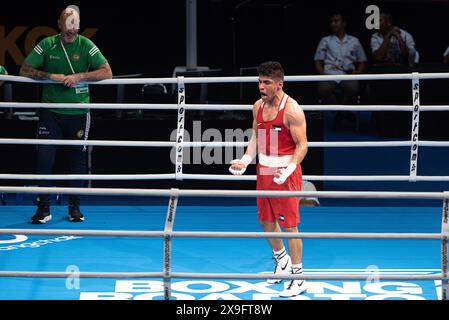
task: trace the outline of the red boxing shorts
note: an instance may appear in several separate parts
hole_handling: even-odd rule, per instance
[[[300,197],[283,198],[271,198],[257,197],[258,217],[260,222],[265,221],[273,222],[277,221],[279,225],[285,228],[296,227],[299,223],[299,207]],[[301,191],[302,179],[302,170],[299,164],[296,169],[281,186],[273,181],[274,174],[278,168],[268,167],[258,164],[257,165],[257,190],[293,191]]]

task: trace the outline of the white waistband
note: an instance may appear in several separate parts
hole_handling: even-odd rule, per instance
[[[292,159],[292,155],[278,155],[280,156],[272,155],[268,155],[261,153],[258,154],[259,158],[259,163],[264,166],[269,167],[285,167],[289,165]]]

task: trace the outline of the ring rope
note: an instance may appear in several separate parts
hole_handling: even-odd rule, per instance
[[[249,142],[219,141],[186,141],[178,143],[175,141],[138,141],[116,140],[89,140],[43,139],[28,139],[0,138],[0,144],[14,144],[37,145],[46,145],[99,146],[109,146],[114,147],[118,146],[127,147],[175,147],[180,145],[183,147],[246,147]],[[316,142],[308,142],[308,147],[408,147],[412,145],[413,141],[408,140],[404,141],[332,141],[326,142],[322,141]],[[449,141],[425,141],[421,140],[416,143],[424,147],[449,147]]]
[[[179,104],[165,104],[119,103],[88,103],[80,105],[79,103],[48,103],[26,102],[0,102],[0,108],[50,108],[55,109],[62,108],[83,109],[87,108],[94,109],[115,109],[132,110],[136,109],[147,110],[178,110]],[[411,112],[415,109],[413,105],[326,105],[301,105],[304,111],[398,111]],[[252,111],[253,105],[230,104],[184,104],[184,110],[211,111]],[[426,105],[420,107],[420,111],[449,111],[449,105]]]
[[[179,178],[183,180],[204,180],[227,181],[256,181],[256,175],[248,175],[240,176],[213,174],[188,174],[184,173],[176,175],[176,174],[166,173],[168,174],[52,174],[48,175],[38,174],[0,174],[0,180],[88,180],[166,180]],[[309,181],[410,181],[410,175],[303,175],[303,179]],[[427,176],[417,175],[415,181],[435,181],[433,182],[449,181],[449,176]]]
[[[298,76],[285,76],[283,81],[290,82],[288,81],[301,82],[308,81],[312,82],[317,81],[348,80],[412,80],[412,73],[403,73],[401,74],[368,74],[346,75],[316,75],[312,76],[308,75]],[[121,84],[143,84],[156,83],[177,84],[177,78],[124,78],[122,79],[109,79],[107,80],[84,82],[90,84],[106,85]],[[258,76],[241,76],[239,77],[184,77],[184,83],[196,84],[201,83],[224,83],[247,82],[258,82]],[[36,80],[20,76],[0,75],[0,80],[16,82],[31,83],[58,83],[50,80]],[[444,73],[418,73],[419,79],[444,79],[449,78],[449,72]]]
[[[364,275],[358,274],[347,274],[343,275],[327,273],[320,274],[284,275],[266,274],[222,273],[188,273],[172,272],[169,277],[174,278],[201,279],[263,279],[304,280],[366,280],[369,273]],[[81,278],[162,278],[164,273],[158,272],[80,272],[76,274]],[[65,278],[70,274],[66,272],[46,272],[24,271],[0,271],[0,277],[47,278]],[[382,274],[376,275],[376,279],[383,280],[448,280],[440,273],[436,274],[419,275]]]
[[[232,197],[239,198],[246,197],[250,198],[265,197],[306,197],[360,199],[413,199],[442,200],[449,196],[443,192],[394,192],[362,191],[282,191],[260,190],[222,190],[178,189],[179,196],[186,197]],[[149,189],[103,188],[79,188],[57,187],[32,187],[28,186],[24,187],[0,186],[0,193],[55,194],[53,193],[66,194],[91,195],[139,196],[145,196],[168,197],[172,195],[171,189]]]
[[[48,235],[95,236],[111,236],[149,238],[163,237],[196,238],[249,238],[253,239],[258,238],[289,238],[316,239],[320,238],[325,239],[381,239],[402,240],[406,239],[425,240],[440,240],[444,238],[443,233],[355,233],[333,232],[307,232],[287,233],[283,234],[276,232],[218,232],[196,231],[139,231],[134,230],[130,231],[122,230],[89,230],[57,229],[38,230],[34,229],[6,229],[0,229],[0,234]]]

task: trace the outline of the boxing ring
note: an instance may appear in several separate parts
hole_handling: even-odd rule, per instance
[[[383,288],[372,289],[372,285],[385,281],[410,281],[434,282],[437,288],[431,299],[449,300],[448,264],[449,212],[449,192],[370,192],[352,191],[290,192],[231,190],[136,189],[108,188],[58,188],[12,187],[1,186],[0,193],[39,194],[73,194],[97,196],[165,197],[169,199],[167,207],[139,208],[151,215],[157,210],[158,220],[166,222],[158,228],[151,221],[135,219],[136,225],[127,230],[121,228],[126,222],[118,223],[110,229],[102,229],[104,216],[97,217],[96,224],[89,225],[92,207],[88,211],[88,219],[79,230],[68,223],[55,223],[67,228],[55,229],[41,226],[25,228],[24,215],[31,212],[29,208],[16,208],[17,217],[5,220],[9,225],[0,229],[0,235],[31,236],[60,236],[73,245],[77,240],[80,245],[89,237],[100,239],[113,238],[139,239],[138,246],[145,246],[146,241],[159,241],[149,247],[159,249],[158,266],[162,266],[162,271],[149,272],[145,271],[134,272],[112,271],[83,271],[86,267],[76,269],[77,264],[67,263],[71,268],[62,268],[57,259],[58,271],[1,270],[0,281],[11,279],[37,279],[42,278],[70,280],[73,288],[80,279],[162,279],[162,282],[149,281],[137,283],[148,286],[140,291],[145,293],[138,299],[147,299],[162,296],[166,299],[192,299],[181,288],[190,289],[190,293],[225,292],[224,296],[231,300],[239,289],[234,286],[258,286],[260,294],[252,298],[273,298],[276,290],[263,287],[258,283],[240,281],[245,280],[255,281],[269,278],[310,280],[312,287],[306,294],[294,298],[301,299],[315,293],[315,298],[326,298],[326,291],[312,286],[314,282],[322,284],[321,280],[349,281],[341,284],[339,298],[365,298],[364,293],[347,291],[353,281],[362,281],[375,293],[388,292]],[[214,214],[231,215],[238,226],[242,222],[249,230],[258,228],[254,208],[231,207],[231,212],[219,207],[204,207],[213,214],[196,221],[194,211],[199,207],[186,208],[178,207],[178,203],[187,198],[254,198],[258,196],[289,197],[293,196],[341,199],[425,199],[441,201],[442,205],[439,210],[429,209],[423,223],[428,225],[419,232],[303,232],[288,234],[267,233],[254,231],[232,231],[235,226],[225,225],[226,231],[179,231],[174,229],[175,218],[184,222],[183,227],[215,229],[214,225],[203,226],[203,219],[213,223],[224,224]],[[425,263],[414,269],[398,269],[388,263],[389,268],[379,269],[371,263],[364,264],[365,268],[342,268],[334,272],[321,268],[307,269],[308,259],[304,256],[305,270],[304,275],[271,275],[260,270],[258,265],[246,268],[254,272],[231,272],[213,273],[201,263],[187,267],[176,259],[177,247],[191,247],[177,241],[192,239],[231,241],[235,239],[249,242],[248,248],[267,252],[266,260],[271,253],[265,241],[259,248],[251,243],[259,238],[284,238],[295,237],[312,241],[363,241],[374,252],[372,241],[388,241],[389,245],[407,240],[420,247],[416,242],[431,243],[433,255],[423,254],[423,259],[432,259],[432,268],[425,267]],[[164,83],[177,85],[178,104],[89,104],[90,109],[114,109],[177,110],[178,116],[176,141],[100,141],[16,139],[0,139],[1,144],[32,144],[145,147],[159,147],[176,148],[175,173],[119,175],[114,174],[62,175],[0,174],[2,180],[33,180],[38,179],[61,180],[152,180],[163,179],[186,180],[255,180],[255,176],[188,174],[183,173],[183,152],[185,148],[200,147],[245,147],[248,142],[230,142],[184,141],[185,113],[190,110],[252,110],[252,105],[186,104],[186,83],[212,83],[257,82],[256,77],[179,78],[122,79],[99,81],[95,85]],[[449,181],[449,176],[425,176],[417,174],[419,147],[449,147],[449,141],[419,141],[419,112],[449,111],[449,106],[420,106],[419,79],[449,78],[449,73],[425,74],[414,73],[387,75],[314,76],[287,76],[284,81],[365,80],[411,80],[413,102],[412,106],[314,105],[302,105],[304,111],[397,111],[412,112],[412,129],[410,141],[359,141],[309,142],[309,147],[410,147],[410,175],[383,175],[319,176],[303,175],[307,181]],[[81,108],[78,104],[10,103],[0,102],[0,108]],[[301,230],[308,219],[313,220],[313,213],[328,215],[338,214],[344,216],[344,210],[320,208],[302,208]],[[38,82],[23,77],[0,76],[0,80],[20,82]],[[120,299],[130,298],[124,290],[106,297]],[[13,259],[18,247],[10,250],[0,246],[0,254],[9,253]],[[226,257],[227,244],[222,243],[216,250]],[[407,284],[402,293],[413,293],[416,288]],[[174,263],[179,270],[199,269],[209,272],[174,271]],[[197,223],[187,223],[181,214],[187,214]],[[236,258],[248,264],[247,258],[259,259],[253,255]],[[383,219],[382,207],[371,212]],[[141,229],[142,223],[154,227],[157,231]],[[216,269],[235,270],[240,268],[222,266]],[[404,208],[403,212],[419,213],[412,208]],[[131,285],[117,280],[116,287]],[[87,294],[80,298],[88,299],[96,296]],[[92,269],[97,270],[98,265],[86,264]],[[390,294],[389,298],[401,298],[400,292],[395,296]],[[226,282],[215,282],[210,279],[224,279]],[[439,260],[439,267],[435,268],[435,259]],[[200,288],[197,279],[204,279]],[[95,254],[102,257],[102,252],[89,252]],[[315,227],[319,230],[320,222],[316,221]],[[388,285],[398,285],[397,282],[388,282]],[[59,253],[67,257],[68,251]],[[114,268],[121,264],[117,259]],[[241,242],[231,242],[241,247]],[[189,279],[181,284],[180,279]],[[383,223],[378,221],[381,231]],[[96,229],[82,229],[91,226]],[[328,288],[337,285],[327,284]],[[137,209],[129,207],[130,212]],[[12,262],[4,265],[16,265]],[[319,247],[319,242],[312,245]],[[224,290],[227,285],[231,290]],[[342,249],[341,256],[346,254]],[[24,255],[23,250],[18,255]]]

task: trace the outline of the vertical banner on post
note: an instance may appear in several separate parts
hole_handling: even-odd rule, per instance
[[[178,115],[177,122],[176,151],[175,174],[176,180],[182,180],[183,162],[183,148],[182,144],[184,141],[185,116],[185,98],[186,100],[185,90],[184,77],[180,76],[181,77],[177,77],[178,99]]]
[[[415,71],[412,75],[412,91],[413,111],[412,116],[411,139],[411,143],[410,166],[410,171],[409,182],[416,182],[417,171],[418,167],[418,151],[419,129],[419,119],[420,103],[419,74]]]
[[[167,213],[164,230],[164,244],[163,269],[164,277],[163,281],[164,291],[164,300],[171,300],[171,266],[172,244],[172,238],[170,234],[173,230],[174,221],[175,217],[178,200],[179,189],[175,189],[171,188],[171,195],[169,201]]]
[[[441,229],[442,237],[441,249],[442,269],[442,275],[447,279],[443,279],[441,288],[442,292],[441,296],[442,300],[449,300],[449,280],[446,278],[449,276],[448,269],[449,260],[448,256],[449,234],[449,192],[444,192],[445,197],[443,201],[442,224],[442,231]]]

